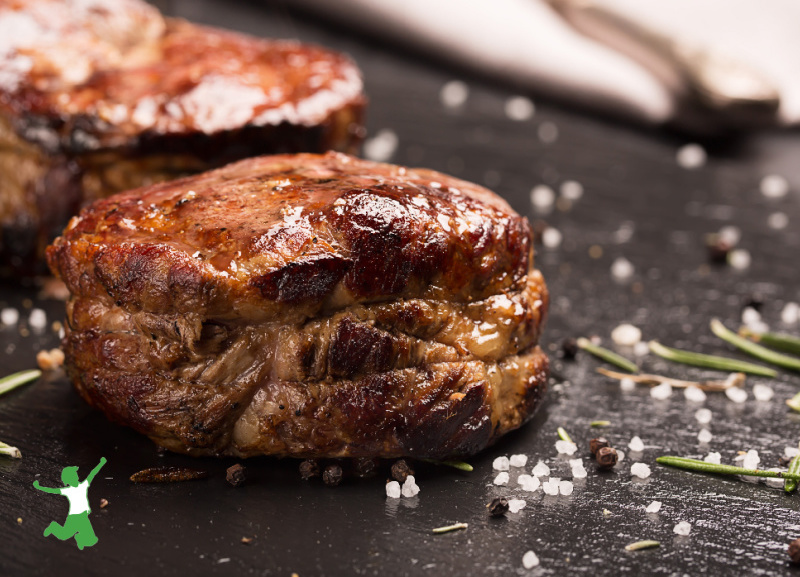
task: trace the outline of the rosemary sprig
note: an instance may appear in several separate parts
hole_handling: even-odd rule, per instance
[[[16,447],[14,447],[0,441],[0,455],[4,455],[8,456],[12,458],[20,459],[22,456],[20,450]]]
[[[418,460],[436,465],[448,466],[459,470],[467,472],[471,472],[474,470],[473,466],[468,463],[462,461],[450,460],[441,461],[432,459],[422,458]]]
[[[754,332],[746,327],[741,327],[739,331],[740,335],[749,339],[757,343],[760,343],[768,347],[786,352],[795,355],[800,355],[800,338],[783,333],[773,333],[769,332],[759,333]]]
[[[786,400],[786,404],[792,409],[797,412],[800,412],[800,393],[796,393],[792,398]]]
[[[586,338],[582,337],[576,340],[578,347],[603,360],[631,373],[637,373],[639,369],[635,363],[603,347],[594,344]]]
[[[791,357],[771,350],[765,347],[750,341],[740,336],[728,329],[717,319],[713,319],[710,325],[712,331],[715,335],[743,351],[763,361],[794,371],[800,371],[800,358]]]
[[[40,370],[26,370],[20,372],[14,373],[0,379],[0,395],[4,394],[16,388],[39,378],[42,374]]]
[[[590,427],[606,427],[611,425],[611,421],[605,420],[596,420],[590,422]]]
[[[778,372],[770,368],[730,358],[693,352],[667,347],[654,340],[649,342],[650,351],[663,358],[683,364],[732,372],[741,372],[770,377],[776,377]]]
[[[800,454],[799,454],[793,458],[789,465],[788,470],[788,474],[795,474],[800,475]],[[791,479],[786,479],[784,484],[784,488],[787,493],[791,493],[797,489],[798,484],[797,480]]]
[[[558,426],[557,431],[557,432],[559,439],[572,443],[574,443],[574,442],[570,436],[564,428]]]
[[[729,379],[725,381],[701,381],[699,382],[680,380],[653,374],[648,374],[630,375],[607,370],[602,368],[596,368],[597,372],[614,379],[630,379],[637,383],[651,385],[657,385],[664,382],[668,382],[673,388],[686,388],[694,386],[706,391],[720,392],[734,386],[743,386],[746,376],[742,373],[735,373],[735,378]]]
[[[644,540],[635,542],[625,546],[625,551],[633,551],[652,548],[658,547],[660,546],[660,542],[653,540]]]
[[[664,456],[656,458],[656,462],[660,464],[683,469],[716,474],[729,475],[741,475],[770,478],[776,478],[791,479],[796,481],[800,480],[800,473],[797,474],[755,469],[747,469],[735,466],[709,463],[704,461],[674,456]]]
[[[451,525],[435,528],[431,532],[435,534],[440,534],[449,532],[457,530],[465,529],[469,528],[467,523],[456,523]]]

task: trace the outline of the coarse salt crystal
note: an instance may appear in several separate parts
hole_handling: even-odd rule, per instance
[[[678,149],[676,155],[676,159],[680,167],[687,169],[695,169],[701,167],[706,163],[707,157],[706,151],[700,145],[693,143],[687,144]]]
[[[725,389],[725,393],[728,398],[735,403],[740,404],[746,401],[748,396],[746,391],[739,387],[730,387]]]
[[[47,325],[47,318],[46,314],[44,310],[37,308],[31,309],[31,312],[28,321],[29,324],[32,329],[39,330],[44,329]]]
[[[417,495],[420,491],[419,486],[415,483],[415,479],[413,475],[408,475],[402,487],[402,496],[407,497],[413,497]]]
[[[531,550],[528,550],[523,556],[522,561],[524,569],[531,569],[539,565],[540,563],[538,556]]]
[[[741,319],[743,324],[748,325],[748,326],[756,323],[760,323],[762,319],[761,314],[755,309],[751,307],[745,307],[742,312]]]
[[[736,249],[729,252],[727,258],[729,265],[735,269],[740,270],[748,269],[751,263],[751,255],[746,249]]]
[[[563,197],[574,202],[582,197],[584,191],[583,186],[579,183],[575,181],[566,181],[561,184],[560,188],[560,192]]]
[[[723,227],[719,230],[718,235],[720,241],[730,247],[733,247],[737,245],[741,239],[742,232],[738,227],[730,225]]]
[[[515,454],[510,457],[509,462],[510,467],[523,467],[527,464],[528,458],[525,454]]]
[[[373,137],[365,141],[363,147],[363,151],[364,155],[367,159],[379,162],[383,162],[389,160],[395,152],[399,143],[398,136],[392,130],[386,129],[382,129]]]
[[[747,451],[742,460],[742,467],[746,469],[757,469],[760,462],[760,456],[756,450],[751,449]]]
[[[631,467],[631,473],[632,475],[642,479],[645,479],[649,477],[651,473],[650,467],[643,463],[634,463]]]
[[[572,494],[574,489],[574,486],[572,482],[568,480],[563,480],[558,483],[558,488],[561,495],[568,496]]]
[[[573,478],[578,479],[583,479],[587,477],[587,473],[586,469],[582,466],[580,467],[575,467],[571,469],[571,472],[573,476]]]
[[[543,461],[539,461],[532,470],[532,474],[537,477],[549,476],[550,472],[550,468]]]
[[[516,513],[523,509],[527,504],[525,500],[519,499],[510,499],[508,502],[509,508],[509,512]]]
[[[524,491],[533,492],[537,490],[541,484],[539,478],[528,475],[520,475],[518,479],[518,483]]]
[[[612,331],[611,336],[613,342],[618,345],[623,346],[633,346],[641,341],[642,334],[640,329],[630,324],[625,323],[618,326]]]
[[[501,456],[494,459],[493,464],[493,469],[499,471],[509,471],[510,462],[509,458],[505,456]]]
[[[517,481],[518,485],[523,485],[530,482],[534,477],[530,475],[526,474],[522,474],[518,476]]]
[[[711,422],[712,418],[712,413],[709,409],[705,408],[700,408],[695,413],[695,419],[701,424],[707,424]]]
[[[583,461],[580,457],[575,459],[570,459],[568,462],[570,466],[570,468],[583,467]]]
[[[786,446],[784,449],[784,455],[785,457],[790,459],[796,457],[799,453],[800,455],[800,448],[798,447]]]
[[[703,428],[698,434],[697,438],[700,443],[707,444],[712,440],[713,436],[711,432],[707,428]]]
[[[545,185],[537,185],[530,191],[530,201],[535,208],[542,209],[547,209],[551,208],[555,201],[555,192],[549,187]]]
[[[788,226],[789,222],[789,218],[787,214],[783,212],[778,211],[770,214],[767,219],[767,223],[770,228],[774,230],[783,230]]]
[[[764,478],[764,481],[767,486],[773,488],[784,488],[785,480],[782,478]],[[776,472],[786,472],[786,470],[778,468],[770,468],[769,471]]]
[[[535,114],[535,106],[531,100],[522,96],[515,96],[507,100],[505,104],[505,113],[508,118],[515,121],[524,121],[529,119]]]
[[[658,513],[662,507],[662,503],[658,501],[652,501],[646,508],[646,512],[649,513]]]
[[[442,86],[439,94],[440,100],[445,107],[452,109],[458,108],[464,105],[469,95],[469,89],[465,82],[454,80],[448,82]]]
[[[507,485],[509,481],[509,474],[506,472],[502,472],[497,475],[493,481],[494,485],[500,486]]]
[[[633,276],[635,270],[633,265],[629,260],[624,257],[618,257],[612,264],[611,269],[611,273],[614,278],[618,280],[626,280]]]
[[[555,443],[556,450],[560,454],[573,455],[577,450],[577,445],[573,442],[560,440]]]
[[[3,308],[0,312],[0,322],[4,325],[9,326],[17,324],[19,317],[19,311],[14,308]]]
[[[774,394],[774,390],[770,386],[758,383],[753,386],[753,393],[754,397],[757,401],[764,402],[768,402],[773,398]]]
[[[721,462],[721,454],[718,452],[710,452],[705,456],[704,461],[706,462],[714,464],[720,464]]]
[[[797,324],[798,320],[800,320],[800,305],[794,302],[788,302],[783,308],[781,312],[781,322],[788,325],[792,325]]]
[[[650,396],[657,400],[665,400],[669,398],[672,394],[672,387],[669,382],[662,382],[662,383],[650,389]]]
[[[782,198],[789,192],[789,182],[782,176],[773,174],[763,177],[760,183],[760,190],[763,195],[768,198]]]
[[[620,381],[620,387],[622,391],[628,392],[633,391],[636,387],[636,383],[633,379],[629,378],[622,378]]]
[[[633,351],[635,356],[640,357],[645,356],[649,354],[649,345],[645,342],[639,342],[634,345]]]
[[[545,247],[550,248],[555,248],[559,247],[562,241],[562,233],[558,229],[551,227],[547,227],[542,234],[542,243]]]
[[[396,499],[401,497],[401,487],[398,481],[392,481],[386,484],[386,497]]]
[[[560,480],[558,479],[551,478],[542,484],[542,488],[545,494],[551,496],[558,495],[559,491],[559,486]]]
[[[644,444],[640,437],[634,436],[630,441],[628,445],[629,449],[634,452],[640,452],[644,450]]]
[[[623,451],[619,450],[617,450],[617,463],[621,463],[625,458],[625,454]]]
[[[684,390],[684,395],[686,399],[691,402],[701,403],[707,400],[707,396],[703,390],[696,386],[692,385],[687,387]]]
[[[682,536],[688,536],[690,533],[692,528],[691,524],[685,521],[681,521],[674,526],[673,531],[676,534]]]

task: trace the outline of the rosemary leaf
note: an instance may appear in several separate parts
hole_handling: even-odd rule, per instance
[[[792,459],[788,468],[788,474],[800,475],[800,454]],[[791,493],[797,489],[798,484],[797,480],[793,479],[786,479],[784,483],[784,488],[787,493]]]
[[[700,381],[700,382],[680,380],[659,375],[647,374],[630,375],[607,370],[603,368],[596,368],[597,372],[614,379],[631,379],[637,383],[651,385],[657,385],[664,382],[668,382],[674,388],[687,388],[691,386],[695,386],[705,391],[713,391],[720,392],[734,386],[743,386],[745,379],[744,373],[736,373],[735,378],[724,381]]]
[[[560,427],[558,427],[557,432],[559,439],[572,443],[574,443],[574,442],[570,436],[564,428]]]
[[[800,338],[783,333],[773,333],[769,332],[759,333],[754,332],[746,327],[742,327],[739,331],[740,335],[749,339],[757,343],[760,343],[768,347],[786,352],[795,355],[800,356]]]
[[[41,370],[26,370],[6,376],[0,379],[0,395],[8,392],[18,387],[35,380],[41,376]]]
[[[590,426],[593,427],[606,427],[611,425],[611,421],[605,420],[597,420],[590,422]]]
[[[448,466],[460,470],[467,472],[471,472],[474,470],[473,466],[468,463],[462,461],[450,460],[441,461],[432,459],[422,458],[418,460],[437,465]]]
[[[643,540],[641,541],[635,542],[625,546],[625,550],[630,551],[634,551],[639,550],[660,547],[660,542],[653,540]]]
[[[731,358],[697,353],[664,346],[657,341],[649,341],[649,347],[651,352],[665,359],[689,365],[732,372],[741,372],[770,377],[776,377],[778,372],[773,369]]]
[[[738,335],[724,326],[718,319],[713,319],[710,326],[713,333],[718,337],[752,356],[769,363],[794,371],[800,371],[800,358],[791,357],[771,350]]]
[[[22,456],[20,450],[16,447],[14,447],[0,441],[0,455],[4,455],[8,456],[12,458],[20,459]]]
[[[791,398],[786,400],[786,404],[792,409],[797,412],[800,412],[800,393],[798,393]]]
[[[578,347],[603,360],[631,373],[637,373],[639,369],[635,363],[607,349],[592,343],[587,339],[582,337],[577,340]]]
[[[759,477],[792,479],[796,481],[800,479],[800,474],[788,473],[754,469],[747,469],[735,466],[710,463],[698,460],[674,456],[663,456],[657,458],[656,462],[660,464],[683,469],[716,474],[729,475],[742,475]]]
[[[440,534],[449,532],[457,530],[465,529],[469,528],[467,523],[456,523],[452,525],[435,528],[431,532],[435,534]]]

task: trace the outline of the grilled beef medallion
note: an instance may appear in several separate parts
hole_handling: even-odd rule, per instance
[[[117,192],[206,170],[249,156],[287,152],[354,151],[363,136],[362,116],[365,103],[360,72],[348,58],[324,49],[290,41],[268,41],[163,17],[155,8],[139,0],[0,0],[0,274],[42,272],[44,249],[85,203]]]
[[[326,457],[453,457],[473,454],[530,419],[545,393],[548,360],[537,344],[548,303],[542,275],[532,268],[531,233],[528,222],[488,189],[435,172],[364,161],[340,153],[266,156],[246,160],[209,172],[120,194],[87,206],[46,252],[51,269],[70,288],[64,348],[68,373],[81,395],[110,418],[147,435],[164,448],[195,455]]]

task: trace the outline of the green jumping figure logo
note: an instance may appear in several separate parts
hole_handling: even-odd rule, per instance
[[[47,493],[62,495],[69,499],[69,512],[66,520],[62,526],[53,520],[43,532],[45,537],[53,535],[60,540],[65,541],[73,537],[79,550],[95,545],[98,541],[89,519],[90,508],[88,498],[88,488],[94,478],[107,461],[105,458],[101,458],[99,463],[89,474],[84,481],[79,482],[78,467],[72,466],[64,468],[61,473],[61,479],[65,486],[60,488],[42,487],[36,479],[33,483],[34,488]]]

